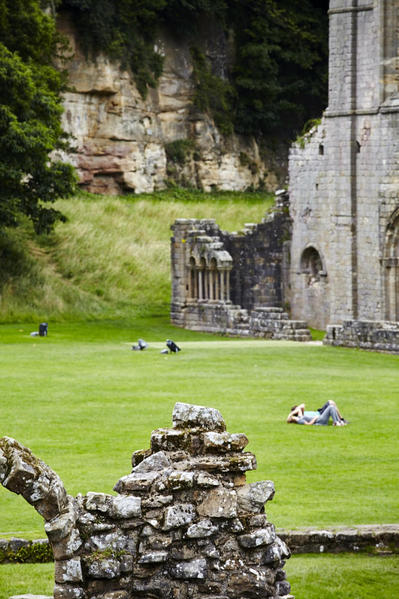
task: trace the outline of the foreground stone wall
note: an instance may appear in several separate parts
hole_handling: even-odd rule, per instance
[[[164,58],[164,69],[157,88],[149,90],[147,98],[143,99],[137,89],[132,75],[102,53],[88,60],[79,45],[79,41],[67,12],[61,12],[57,28],[70,39],[71,54],[66,66],[69,77],[69,91],[64,94],[63,128],[72,135],[75,152],[64,157],[76,165],[82,187],[91,192],[113,194],[126,192],[139,193],[163,189],[168,181],[202,188],[206,191],[219,190],[241,190],[262,185],[269,189],[277,187],[279,175],[284,179],[287,171],[270,154],[270,158],[261,157],[258,146],[253,139],[232,135],[226,138],[221,135],[211,117],[195,109],[193,102],[195,92],[190,44],[173,38],[166,30],[157,41],[157,46]],[[230,51],[225,33],[208,23],[201,35],[204,53],[219,66],[217,72],[228,67]],[[167,145],[178,140],[190,140],[191,151],[188,147],[183,161],[168,160]]]
[[[119,480],[115,486],[116,495],[92,493],[74,498],[68,496],[58,476],[16,441],[6,437],[0,440],[0,480],[5,487],[20,494],[39,511],[46,521],[45,529],[53,549],[55,561],[55,599],[147,599],[158,597],[162,599],[238,599],[244,596],[253,599],[276,599],[289,596],[290,586],[282,569],[291,552],[277,535],[264,510],[264,503],[274,497],[274,487],[271,481],[246,484],[244,472],[256,468],[255,455],[243,451],[248,442],[245,434],[227,434],[221,414],[215,409],[177,403],[173,412],[173,429],[156,429],[151,436],[151,449],[134,452],[132,459],[133,470]]]

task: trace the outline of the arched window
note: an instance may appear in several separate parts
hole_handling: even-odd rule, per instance
[[[308,246],[304,251],[302,255],[300,265],[301,269],[301,273],[306,275],[307,279],[307,284],[312,285],[320,280],[320,276],[323,272],[323,266],[321,258],[319,252],[312,246]]]

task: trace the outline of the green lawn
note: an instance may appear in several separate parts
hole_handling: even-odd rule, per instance
[[[399,556],[385,557],[372,557],[364,555],[341,554],[339,555],[324,555],[320,556],[308,555],[294,556],[286,564],[287,579],[290,581],[295,599],[392,599],[399,596]]]
[[[249,449],[257,455],[258,470],[248,475],[249,480],[273,479],[277,490],[275,498],[267,507],[270,520],[280,527],[320,526],[369,523],[399,522],[398,448],[398,356],[295,343],[220,338],[176,329],[161,317],[134,322],[68,323],[50,324],[48,338],[29,337],[37,325],[0,325],[0,434],[15,437],[51,466],[62,478],[69,493],[96,491],[110,492],[119,477],[129,472],[131,451],[148,447],[150,434],[154,428],[170,425],[173,406],[177,400],[218,407],[225,417],[229,432],[246,432],[250,440]],[[43,536],[42,521],[22,499],[0,488],[0,535]],[[303,427],[286,423],[285,419],[291,404],[304,401],[316,409],[327,399],[336,399],[350,425],[346,427]],[[180,354],[163,356],[160,352],[168,336],[180,342],[183,350]],[[146,352],[131,352],[130,347],[140,335],[151,344]]]

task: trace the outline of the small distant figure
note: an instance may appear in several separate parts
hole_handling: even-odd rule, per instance
[[[143,340],[144,339],[139,339],[137,345],[133,345],[131,349],[134,351],[140,351],[144,350],[148,347],[148,343]]]
[[[166,344],[168,348],[172,353],[176,353],[182,350],[178,347],[176,343],[169,339],[167,339]]]
[[[47,323],[44,322],[39,324],[39,336],[44,336],[46,337],[48,333],[48,323]]]
[[[334,426],[344,426],[349,423],[342,417],[337,405],[333,400],[329,400],[321,408],[316,411],[305,410],[305,403],[293,406],[287,418],[287,423],[292,423],[308,425],[328,425],[330,417]]]
[[[162,349],[160,352],[160,354],[169,354],[169,350],[167,349]]]

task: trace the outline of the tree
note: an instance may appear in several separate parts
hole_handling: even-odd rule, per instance
[[[237,91],[236,128],[239,132],[263,137],[276,134],[286,139],[297,133],[308,119],[319,116],[327,101],[327,43],[328,21],[327,17],[328,1],[320,2],[313,0],[232,0],[230,17],[235,30],[236,59],[233,74],[233,81]]]
[[[48,232],[57,220],[65,220],[61,213],[47,206],[58,198],[70,195],[74,191],[75,177],[72,166],[51,158],[52,152],[66,148],[66,140],[61,125],[62,108],[60,94],[64,84],[63,76],[51,64],[59,40],[52,18],[44,14],[36,0],[0,0],[0,122],[0,227],[15,227],[20,223],[21,215],[27,216],[32,222],[37,233]]]

